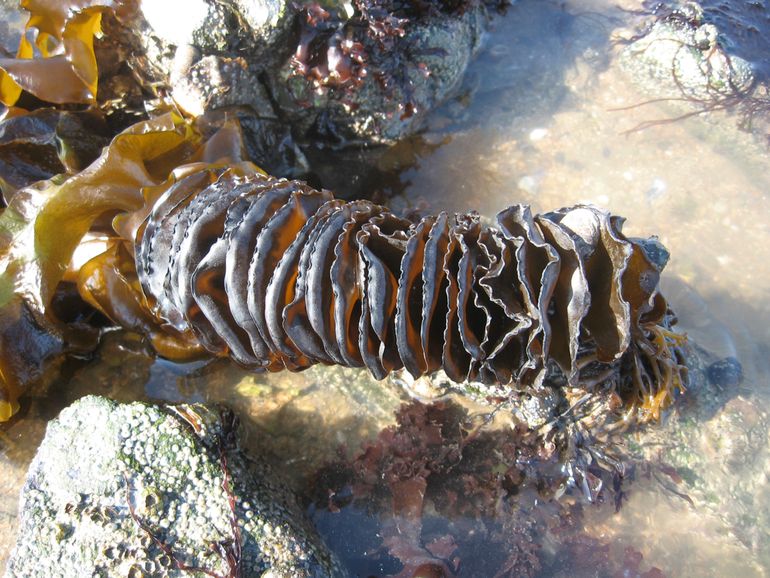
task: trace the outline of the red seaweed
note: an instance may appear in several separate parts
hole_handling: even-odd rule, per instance
[[[384,561],[394,557],[401,565],[390,573],[400,577],[423,576],[457,576],[534,577],[553,575],[557,569],[567,567],[578,576],[657,578],[664,576],[657,567],[644,571],[642,554],[636,549],[619,545],[590,534],[583,521],[584,509],[588,504],[577,480],[569,477],[570,456],[565,447],[582,442],[563,438],[550,446],[540,430],[520,424],[512,428],[490,429],[484,416],[473,416],[454,401],[425,404],[416,401],[402,407],[396,415],[396,424],[387,428],[352,457],[329,464],[312,477],[312,490],[317,506],[332,513],[331,523],[350,524],[347,517],[364,510],[379,520],[375,527],[381,545],[377,555],[369,545],[366,556]],[[593,468],[592,475],[603,481],[593,502],[615,502],[618,493],[623,491],[616,470]],[[547,541],[557,550],[553,555],[542,548]]]

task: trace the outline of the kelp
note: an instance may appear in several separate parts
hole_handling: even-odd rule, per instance
[[[683,387],[686,376],[680,349],[685,339],[670,328],[674,320],[657,288],[667,252],[655,240],[628,239],[621,233],[622,220],[592,207],[578,206],[536,216],[519,204],[500,212],[494,226],[486,226],[476,214],[428,216],[414,223],[368,201],[344,202],[298,181],[272,178],[244,159],[241,133],[235,122],[200,119],[193,124],[171,115],[133,126],[116,137],[93,164],[73,177],[60,176],[20,190],[0,218],[0,238],[3,242],[0,310],[13,321],[38,332],[55,290],[83,236],[97,223],[108,247],[80,269],[77,281],[82,298],[115,323],[146,335],[159,354],[176,360],[201,354],[204,350],[258,371],[301,370],[317,363],[366,367],[378,380],[403,367],[416,377],[443,369],[452,380],[509,385],[512,391],[539,386],[556,371],[570,387],[616,392],[629,414],[642,420],[655,419]],[[33,373],[3,362],[3,399],[9,409]],[[68,349],[64,337],[25,356],[19,346],[11,348],[28,367],[40,367],[46,356]],[[104,216],[115,217],[111,228],[103,228]],[[35,315],[25,315],[19,300]]]
[[[30,15],[15,58],[0,58],[0,101],[7,106],[14,106],[24,90],[43,101],[59,104],[68,103],[91,104],[96,100],[98,77],[96,57],[94,51],[94,37],[100,33],[101,19],[105,10],[112,9],[119,3],[108,0],[74,0],[70,2],[61,2],[57,0],[21,0],[20,4]]]
[[[342,202],[303,183],[256,174],[240,176],[224,173],[203,181],[198,174],[185,177],[159,197],[151,211],[144,208],[134,237],[137,276],[153,313],[179,331],[192,331],[207,350],[257,370],[301,370],[318,363],[366,367],[377,380],[403,367],[416,378],[442,368],[454,382],[477,381],[521,387],[541,385],[549,371],[557,368],[569,383],[589,390],[610,385],[633,409],[642,408],[646,418],[656,418],[685,384],[680,348],[685,338],[670,329],[672,318],[657,288],[665,251],[657,241],[628,239],[621,233],[622,220],[592,207],[578,206],[536,216],[525,206],[515,205],[498,214],[495,227],[483,225],[477,214],[428,216],[415,223],[396,216],[383,207],[367,201]],[[621,366],[630,367],[616,380]]]
[[[75,176],[61,175],[18,191],[0,217],[0,419],[8,419],[18,408],[17,402],[23,391],[43,373],[47,361],[66,351],[82,349],[82,345],[51,312],[50,304],[80,242],[100,217],[140,210],[151,203],[153,194],[170,185],[183,174],[211,167],[216,163],[240,163],[243,146],[238,126],[226,121],[220,130],[206,124],[207,118],[191,123],[172,113],[155,119],[137,124],[116,136],[95,162]],[[133,318],[135,328],[150,332],[149,318],[141,301],[127,306],[127,287],[131,287],[131,273],[118,268],[118,278],[102,279],[100,287],[110,282],[110,292],[107,298],[97,292],[88,300],[93,303],[112,303],[101,307],[119,323]],[[166,332],[152,341],[167,355],[174,357],[197,354],[200,350],[195,339]],[[86,289],[98,273],[94,266],[81,272],[81,285]],[[244,162],[241,171],[256,172],[256,167]],[[129,227],[131,222],[121,220],[118,229]]]
[[[108,12],[120,19],[129,17],[137,6],[133,0],[73,0],[65,3],[54,0],[20,0],[20,7],[29,12],[29,17],[17,51],[16,58],[0,58],[0,101],[8,106],[14,105],[25,92],[43,101],[56,104],[92,104],[96,103],[99,75],[94,43],[101,35],[101,25],[103,17]]]

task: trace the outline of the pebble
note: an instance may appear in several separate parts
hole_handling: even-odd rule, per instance
[[[548,129],[544,128],[535,128],[530,132],[529,137],[531,141],[536,142],[541,140],[545,138],[549,133]]]
[[[646,196],[649,202],[655,201],[662,197],[666,193],[667,189],[667,184],[663,179],[659,178],[654,178],[649,189],[646,192]]]
[[[709,380],[712,384],[721,387],[737,387],[743,380],[743,372],[741,363],[734,357],[728,357],[712,363],[708,368],[706,372]]]
[[[518,180],[517,185],[518,188],[525,192],[533,195],[537,193],[539,188],[539,184],[537,179],[530,175],[525,175]]]

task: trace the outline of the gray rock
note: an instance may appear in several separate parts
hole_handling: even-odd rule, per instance
[[[723,99],[727,99],[750,90],[754,81],[752,66],[745,60],[735,55],[729,55],[722,43],[720,32],[715,25],[704,20],[702,7],[697,2],[684,2],[667,17],[657,20],[648,31],[624,50],[621,57],[621,64],[637,82],[647,87],[659,97],[686,97],[707,104]]]
[[[237,116],[243,130],[245,143],[250,159],[270,174],[291,178],[301,178],[310,168],[307,159],[292,137],[290,127],[277,120],[260,118],[248,111],[240,111]]]
[[[264,464],[246,458],[236,447],[233,414],[227,410],[198,405],[182,405],[163,408],[142,403],[120,405],[101,397],[85,397],[63,411],[48,427],[45,439],[31,465],[21,498],[20,533],[5,577],[53,576],[70,577],[95,576],[202,576],[200,569],[217,576],[321,577],[341,575],[341,571],[305,521],[297,502]]]
[[[11,0],[0,0],[0,54],[4,57],[9,57],[15,55],[18,48],[20,39],[26,23],[26,15],[20,7],[18,2]]]
[[[472,2],[466,10],[454,15],[426,8],[427,15],[410,19],[392,51],[384,50],[359,27],[353,34],[365,47],[370,75],[353,91],[329,89],[318,93],[310,82],[295,73],[290,62],[299,42],[292,26],[303,16],[289,0],[207,0],[156,2],[144,0],[133,15],[120,17],[122,27],[107,30],[108,37],[119,38],[119,43],[130,48],[132,68],[144,76],[145,84],[166,86],[180,108],[196,115],[218,108],[233,106],[250,108],[260,119],[288,121],[296,137],[340,143],[391,143],[416,130],[421,126],[426,113],[445,101],[459,85],[467,67],[480,44],[486,18],[485,7]],[[399,80],[385,82],[378,71],[397,70]],[[402,107],[409,101],[417,113],[404,116]]]
[[[121,26],[107,31],[110,36],[119,35],[122,45],[131,47],[132,67],[142,74],[147,82],[165,84],[178,104],[190,113],[196,115],[215,108],[233,105],[249,106],[262,117],[274,117],[272,108],[259,78],[261,72],[286,58],[286,45],[283,54],[276,48],[286,44],[295,13],[288,0],[175,0],[160,2],[143,0],[134,13],[120,15]]]
[[[318,135],[332,141],[391,144],[420,128],[427,113],[449,98],[459,86],[469,64],[480,46],[486,18],[482,4],[472,4],[464,13],[456,15],[439,12],[430,16],[410,19],[405,26],[405,35],[396,43],[392,52],[383,52],[370,38],[360,37],[371,60],[367,65],[371,72],[357,89],[346,92],[333,89],[319,93],[304,79],[293,75],[289,61],[276,71],[269,71],[268,83],[282,113],[303,134]],[[378,77],[378,71],[392,71],[399,77],[387,79],[388,86]],[[410,101],[417,111],[411,115],[404,115],[403,107]]]

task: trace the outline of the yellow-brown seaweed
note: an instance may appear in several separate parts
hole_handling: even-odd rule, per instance
[[[94,50],[94,37],[101,33],[101,21],[104,11],[113,9],[116,2],[109,0],[76,0],[69,2],[54,0],[21,0],[20,6],[28,11],[30,15],[15,58],[0,58],[0,101],[7,106],[14,106],[24,91],[44,101],[57,104],[72,103],[93,104],[96,98],[98,77],[96,56]]]
[[[19,190],[0,215],[0,422],[9,419],[18,409],[18,399],[43,373],[48,362],[68,351],[83,351],[81,336],[56,319],[50,305],[81,240],[104,215],[118,214],[114,225],[119,237],[132,249],[135,230],[160,194],[182,177],[198,172],[215,177],[227,170],[231,173],[258,172],[258,168],[241,160],[243,147],[239,127],[228,122],[208,140],[201,135],[201,122],[187,122],[172,113],[131,127],[120,133],[91,165],[75,175],[59,175]],[[91,282],[81,285],[81,293],[88,298],[89,292],[100,293],[105,312],[131,310],[121,298],[123,283],[112,283],[110,291]],[[192,344],[185,338],[173,348],[167,346],[166,353],[187,348],[200,352],[197,340]],[[128,273],[124,269],[103,279],[118,279]],[[144,296],[130,298],[134,303],[144,303]],[[146,321],[152,317],[148,311],[140,316]],[[94,267],[92,271],[106,272],[104,267]],[[222,169],[223,159],[229,165]],[[134,268],[131,254],[130,269]]]

